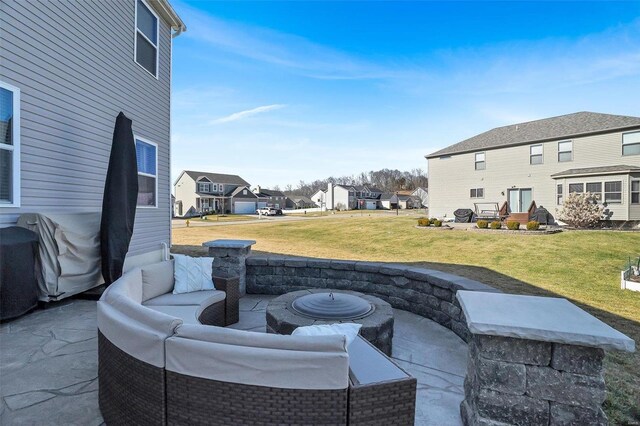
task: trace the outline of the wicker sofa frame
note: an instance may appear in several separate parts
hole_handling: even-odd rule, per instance
[[[99,404],[105,422],[109,425],[352,425],[412,425],[414,420],[416,389],[416,379],[408,375],[402,379],[362,385],[351,374],[348,389],[325,390],[289,389],[224,382],[181,374],[143,362],[120,349],[98,330],[99,382]],[[216,288],[227,292],[226,301],[213,304],[202,311],[198,320],[203,324],[219,326],[227,325],[238,318],[238,279],[215,279]],[[373,350],[383,354],[363,339]]]

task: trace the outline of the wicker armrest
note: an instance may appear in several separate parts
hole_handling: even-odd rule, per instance
[[[217,290],[223,291],[226,293],[225,304],[225,326],[226,326],[239,322],[239,277],[234,277],[230,278],[226,277],[214,277],[214,284]]]

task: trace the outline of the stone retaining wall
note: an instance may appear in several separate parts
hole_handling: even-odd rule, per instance
[[[498,290],[477,281],[439,271],[405,265],[355,261],[256,255],[246,258],[246,293],[279,295],[293,291],[311,288],[328,288],[357,291],[378,297],[390,303],[393,307],[411,312],[433,320],[450,329],[468,343],[470,334],[455,293],[462,290],[498,292]]]

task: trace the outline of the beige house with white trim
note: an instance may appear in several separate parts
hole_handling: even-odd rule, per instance
[[[430,215],[436,217],[451,217],[457,208],[474,208],[474,203],[495,202],[501,205],[507,200],[512,212],[525,212],[534,200],[538,207],[543,206],[555,216],[556,210],[561,208],[563,197],[570,192],[594,191],[611,212],[610,219],[618,221],[640,220],[640,117],[623,116],[585,112],[578,113],[496,128],[428,155],[429,201]]]

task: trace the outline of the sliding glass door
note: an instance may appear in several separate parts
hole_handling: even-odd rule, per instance
[[[508,190],[508,200],[509,204],[510,212],[516,213],[525,212],[527,211],[532,201],[532,188],[514,188]]]

